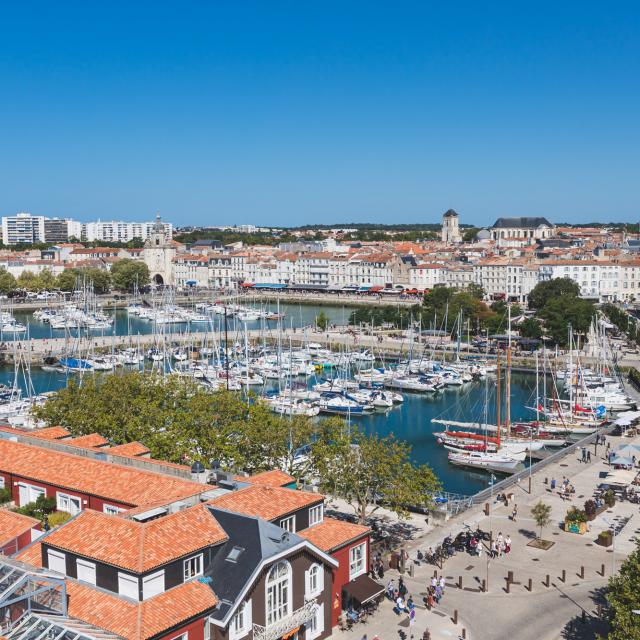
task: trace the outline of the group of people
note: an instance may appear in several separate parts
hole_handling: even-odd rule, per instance
[[[490,550],[490,558],[499,558],[503,556],[503,555],[508,556],[511,551],[512,541],[509,535],[503,536],[502,532],[499,532],[496,538],[492,540]]]
[[[380,554],[376,553],[373,557],[371,563],[370,570],[370,574],[373,580],[384,578],[384,565]]]
[[[558,486],[557,492],[563,501],[567,498],[567,499],[571,500],[572,495],[575,493],[575,488],[571,484],[568,477],[563,477],[562,482]],[[555,478],[551,478],[551,492],[556,488],[556,482]]]
[[[435,574],[431,579],[431,584],[427,586],[426,604],[429,610],[439,603],[443,596],[445,591],[445,580],[443,575],[438,578]]]
[[[581,452],[582,453],[581,460],[582,463],[590,463],[591,461],[591,454],[590,450],[586,447],[582,447]]]

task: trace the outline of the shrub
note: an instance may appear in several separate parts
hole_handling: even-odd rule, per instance
[[[609,489],[605,492],[604,496],[604,500],[605,504],[609,507],[611,507],[615,505],[615,495],[613,491]]]
[[[50,513],[47,518],[49,526],[52,529],[61,525],[68,521],[72,516],[68,513],[63,511],[55,511]]]
[[[55,498],[42,496],[39,496],[36,500],[14,510],[18,513],[42,520],[47,515],[56,509],[56,502]]]
[[[587,521],[587,516],[585,512],[581,510],[576,507],[571,507],[573,508],[569,509],[565,517],[565,522],[574,523],[582,523]]]
[[[594,517],[596,514],[597,508],[596,510],[596,505],[594,500],[588,499],[590,500],[585,501],[584,506],[584,510],[585,514],[589,517]]]
[[[11,501],[12,500],[12,496],[10,490],[5,488],[1,488],[3,489],[0,489],[0,504],[3,504]]]

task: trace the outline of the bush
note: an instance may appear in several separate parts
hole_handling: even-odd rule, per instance
[[[595,517],[596,513],[596,506],[595,501],[594,501],[590,499],[584,503],[584,511],[588,518],[589,517]]]
[[[576,507],[571,507],[573,508],[569,509],[565,517],[565,522],[572,523],[583,523],[587,521],[587,515],[585,511],[581,510]]]
[[[12,500],[12,496],[10,490],[5,488],[1,488],[3,489],[0,489],[0,504],[3,504],[11,501]]]
[[[47,515],[56,509],[56,502],[55,498],[42,496],[39,496],[35,502],[31,502],[21,507],[14,509],[15,512],[42,520]]]
[[[604,495],[604,501],[608,508],[609,507],[613,507],[615,504],[615,495],[613,491],[611,490],[607,490]]]
[[[69,513],[62,511],[54,511],[48,515],[47,520],[50,528],[52,529],[61,525],[68,521],[72,517]]]

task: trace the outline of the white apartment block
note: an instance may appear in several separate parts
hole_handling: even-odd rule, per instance
[[[2,239],[5,246],[20,244],[29,244],[41,242],[45,242],[45,216],[33,216],[29,213],[22,212],[12,216],[2,216]]]
[[[82,239],[91,242],[95,241],[106,242],[128,242],[136,238],[147,240],[153,229],[155,222],[98,221],[95,222],[83,223],[81,230]],[[167,237],[171,239],[173,232],[173,225],[170,223],[162,223]]]
[[[419,264],[409,269],[409,287],[413,289],[424,290],[429,290],[438,285],[444,285],[446,282],[446,273],[447,269],[445,265],[424,263],[426,264]]]

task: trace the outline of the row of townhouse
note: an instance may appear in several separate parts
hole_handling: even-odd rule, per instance
[[[0,634],[23,640],[20,630],[38,629],[49,637],[62,637],[65,630],[83,629],[87,638],[147,640],[277,640],[282,638],[310,640],[328,638],[347,604],[381,595],[383,587],[368,577],[370,528],[330,517],[324,513],[324,496],[296,489],[293,477],[278,470],[246,477],[224,474],[208,484],[188,467],[151,460],[145,447],[136,442],[112,448],[98,433],[75,438],[59,427],[27,433],[7,427],[0,429],[0,477],[19,507],[43,494],[55,498],[58,509],[74,516],[66,523],[46,533],[39,530],[35,521],[0,509],[0,549],[5,548],[10,557],[0,555]],[[50,603],[46,617],[35,613],[30,606],[35,596]],[[2,576],[11,572],[21,590],[2,589]]]

